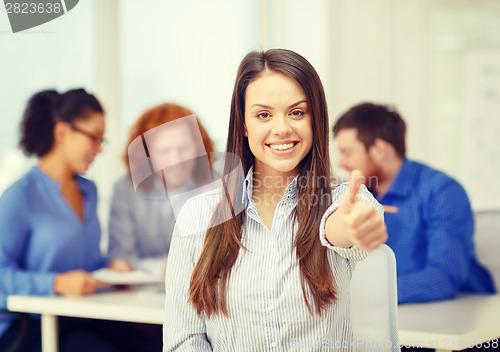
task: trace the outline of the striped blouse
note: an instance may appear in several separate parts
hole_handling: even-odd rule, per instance
[[[257,208],[252,198],[252,170],[251,168],[243,184],[243,200],[246,212],[246,222],[242,240],[248,251],[240,250],[228,283],[227,304],[229,318],[220,313],[208,319],[197,314],[193,305],[188,302],[189,285],[193,269],[203,247],[205,232],[198,229],[207,228],[214,210],[221,198],[220,190],[210,191],[190,199],[185,205],[178,217],[172,240],[166,276],[165,315],[163,329],[163,351],[253,351],[354,351],[350,318],[350,304],[349,291],[354,262],[364,259],[368,253],[356,247],[344,248],[332,246],[326,240],[324,227],[326,219],[337,208],[348,185],[344,183],[333,190],[333,202],[322,218],[319,233],[322,244],[330,249],[328,255],[336,286],[338,301],[324,310],[321,316],[310,314],[305,303],[300,282],[300,271],[292,242],[298,226],[293,221],[293,211],[297,203],[296,191],[297,177],[289,184],[281,201],[277,204],[270,230],[265,226],[258,215]],[[358,196],[373,205],[379,213],[383,213],[382,207],[363,186]],[[306,284],[309,303],[313,300]]]

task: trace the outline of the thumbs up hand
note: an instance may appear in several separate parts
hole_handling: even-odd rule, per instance
[[[382,216],[378,214],[373,206],[359,199],[355,199],[364,180],[360,170],[354,170],[351,174],[349,182],[348,190],[345,194],[339,207],[326,221],[326,236],[328,241],[335,246],[344,247],[350,247],[355,245],[362,249],[369,251],[373,250],[382,244],[387,241],[387,232]]]
[[[344,195],[341,206],[342,210],[347,213],[350,213],[356,202],[356,197],[358,194],[362,183],[363,185],[363,177],[360,170],[352,170],[349,180],[348,192]]]

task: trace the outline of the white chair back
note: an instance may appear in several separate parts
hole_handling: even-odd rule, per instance
[[[500,258],[498,254],[500,250],[500,210],[494,211],[483,211],[475,213],[475,231],[474,240],[478,261],[488,269],[493,277],[497,290],[500,290]]]
[[[369,351],[400,351],[398,329],[397,289],[396,276],[396,263],[393,251],[385,244],[370,253],[366,259],[356,264],[351,282],[351,303],[352,323],[354,335],[354,341],[358,352]]]

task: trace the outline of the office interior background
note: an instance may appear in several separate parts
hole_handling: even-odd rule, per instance
[[[238,64],[248,51],[281,47],[294,50],[306,57],[318,71],[326,90],[331,126],[343,111],[360,102],[369,101],[395,105],[407,123],[407,156],[442,170],[459,180],[467,190],[475,211],[500,210],[500,0],[315,0],[307,2],[296,0],[220,0],[158,1],[81,0],[72,11],[44,25],[13,34],[5,11],[0,11],[0,193],[37,161],[23,156],[17,145],[22,112],[29,97],[37,91],[50,88],[60,91],[81,87],[96,94],[106,110],[108,148],[97,158],[86,176],[97,182],[100,197],[99,214],[105,235],[113,183],[126,171],[121,160],[130,126],[147,107],[164,102],[177,102],[191,108],[201,120],[216,143],[216,151],[223,151],[225,146],[231,95]],[[335,173],[345,178],[346,172],[339,169],[335,144],[331,142],[331,154]]]

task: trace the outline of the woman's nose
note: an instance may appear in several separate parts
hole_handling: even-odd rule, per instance
[[[288,116],[281,116],[277,118],[273,121],[275,122],[273,127],[274,131],[273,132],[278,135],[283,136],[285,136],[291,133],[292,129],[290,123],[290,122],[287,117]]]

